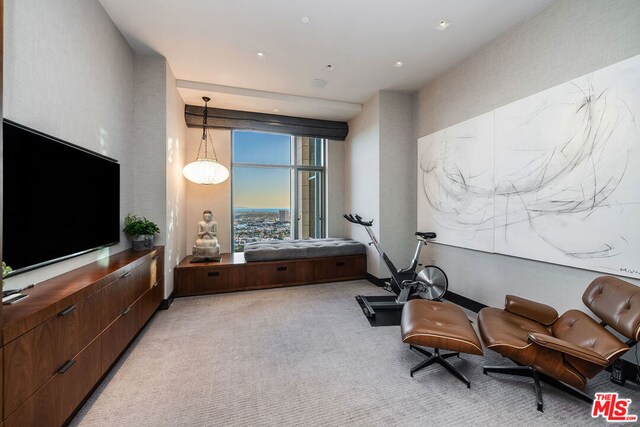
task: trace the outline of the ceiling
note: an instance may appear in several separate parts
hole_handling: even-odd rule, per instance
[[[339,120],[347,120],[357,114],[362,104],[378,90],[416,91],[427,82],[480,49],[509,28],[548,7],[555,0],[209,0],[99,0],[135,52],[161,54],[166,58],[177,79],[179,90],[186,103],[201,104],[201,96],[210,95],[214,107],[300,116]],[[442,32],[435,28],[442,18],[452,23]],[[401,68],[394,67],[396,60],[405,63]],[[310,23],[302,23],[302,17],[309,17]],[[263,52],[267,55],[261,59],[256,52]]]

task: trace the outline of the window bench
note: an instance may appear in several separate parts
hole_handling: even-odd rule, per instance
[[[278,287],[348,280],[365,279],[367,271],[366,254],[308,258],[247,262],[243,253],[223,254],[220,262],[191,263],[191,256],[186,257],[175,269],[175,296],[179,297],[247,290],[264,289]]]

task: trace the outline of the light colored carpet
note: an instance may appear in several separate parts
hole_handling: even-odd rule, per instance
[[[424,358],[401,343],[399,326],[371,328],[353,297],[358,294],[386,294],[365,280],[209,296],[177,299],[169,310],[159,312],[72,421],[71,426],[313,426],[365,425],[369,426],[482,425],[488,426],[541,425],[581,426],[606,424],[603,419],[591,419],[589,405],[543,384],[545,413],[537,412],[531,380],[504,376],[482,375],[481,364],[503,365],[511,362],[489,351],[482,357],[467,355],[449,360],[471,379],[471,390],[437,364],[409,377],[409,369]],[[605,372],[592,380],[589,391],[618,391],[622,397],[634,399],[631,413],[640,414],[640,393],[637,386],[618,387],[611,384]]]

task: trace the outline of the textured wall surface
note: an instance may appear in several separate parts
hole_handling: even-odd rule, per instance
[[[155,245],[165,245],[167,236],[166,221],[166,184],[167,176],[165,151],[167,130],[167,100],[166,87],[167,71],[165,58],[158,56],[146,56],[136,55],[135,62],[133,132],[132,145],[135,162],[134,169],[134,196],[132,213],[148,218],[158,224],[160,232],[155,239]]]
[[[327,184],[326,195],[327,209],[325,221],[327,229],[327,237],[344,237],[344,226],[346,222],[342,216],[345,212],[344,201],[344,191],[345,177],[344,164],[345,142],[329,140],[327,144],[326,186]]]
[[[374,219],[373,230],[387,255],[393,260],[397,268],[408,264],[413,254],[416,217],[415,167],[407,166],[415,163],[416,147],[412,139],[412,94],[393,91],[380,91],[364,105],[363,110],[358,116],[349,122],[350,129],[345,146],[345,211],[357,213],[367,220]],[[368,272],[378,277],[389,277],[389,272],[374,248],[370,245],[368,253]],[[361,226],[345,223],[346,236],[368,244],[369,237]]]
[[[380,238],[380,173],[379,169],[380,159],[380,119],[379,115],[380,97],[377,93],[371,99],[364,104],[362,112],[349,122],[349,134],[345,142],[345,190],[344,203],[346,212],[359,214],[366,220],[375,219],[372,229]],[[368,272],[378,277],[387,276],[386,272],[379,262],[378,255],[373,246],[369,246],[367,253]],[[365,230],[360,226],[345,222],[345,236],[365,243],[369,241]]]
[[[433,80],[420,90],[414,100],[414,139],[424,136],[502,106],[640,53],[640,3],[636,0],[560,0],[538,15],[514,27],[493,41],[475,55]]]
[[[97,1],[75,0],[41,1],[35,0],[5,1],[4,88],[4,113],[6,118],[118,160],[121,166],[121,218],[133,208],[133,169],[131,137],[131,117],[133,112],[134,58],[133,52]],[[7,281],[7,287],[20,287],[47,279],[127,248],[131,245],[122,233],[119,245],[88,254],[22,274]]]
[[[173,290],[173,269],[186,255],[185,245],[186,233],[186,180],[182,174],[182,169],[185,163],[186,141],[186,126],[184,118],[184,103],[176,88],[176,80],[170,67],[166,64],[166,196],[166,208],[165,233],[166,237],[165,256],[165,298],[169,296]]]
[[[475,55],[426,85],[414,98],[414,139],[463,121],[501,106],[640,53],[640,2],[633,0],[608,1],[604,0],[561,0],[538,15],[506,32]],[[489,305],[502,306],[505,293],[512,293],[554,305],[560,311],[572,308],[582,308],[581,295],[586,287],[599,273],[505,256],[485,253],[440,245],[433,245],[422,261],[441,265],[450,277],[450,290]],[[417,168],[415,160],[411,166]]]
[[[386,252],[398,269],[407,265],[413,256],[415,246],[416,203],[415,176],[415,168],[407,166],[415,163],[416,153],[416,145],[412,139],[411,118],[412,98],[411,94],[393,91],[380,91],[380,162],[379,166],[380,180],[380,214],[381,232],[380,239]]]

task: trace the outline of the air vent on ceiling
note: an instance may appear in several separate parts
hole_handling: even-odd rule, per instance
[[[323,79],[315,78],[314,78],[311,83],[311,85],[312,87],[323,88],[328,84],[328,81]]]

